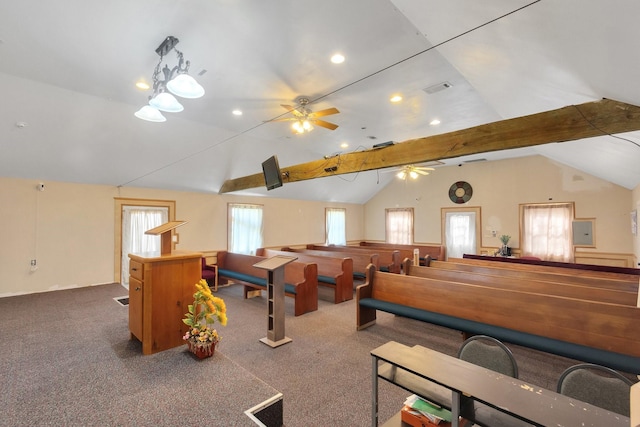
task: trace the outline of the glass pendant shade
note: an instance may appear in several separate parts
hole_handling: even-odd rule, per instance
[[[165,122],[166,118],[162,115],[160,111],[148,105],[144,105],[141,109],[134,113],[135,116],[143,120],[154,122]]]
[[[175,95],[185,98],[199,98],[203,96],[205,92],[203,87],[197,83],[195,79],[187,74],[179,74],[167,83],[167,89]]]
[[[398,178],[403,180],[406,179],[407,174],[406,173],[404,170],[399,172],[396,175]]]
[[[149,105],[161,111],[170,112],[180,112],[184,110],[184,107],[177,100],[174,96],[170,94],[165,92],[161,92],[149,101]]]

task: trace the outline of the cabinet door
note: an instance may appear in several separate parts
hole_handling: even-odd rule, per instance
[[[143,282],[131,276],[130,275],[129,282],[129,329],[131,333],[141,341],[143,341]]]

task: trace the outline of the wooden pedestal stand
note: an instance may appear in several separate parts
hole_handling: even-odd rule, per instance
[[[268,303],[268,326],[267,337],[260,339],[260,341],[274,348],[292,341],[291,338],[285,337],[285,325],[284,300],[285,296],[284,285],[284,269],[285,265],[297,259],[297,257],[281,256],[275,256],[255,264],[254,267],[260,268],[268,271],[268,281],[267,285]]]

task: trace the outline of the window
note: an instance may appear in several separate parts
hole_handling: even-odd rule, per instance
[[[385,209],[386,219],[386,234],[385,239],[387,243],[404,244],[413,244],[413,208],[396,208],[394,209]]]
[[[231,252],[251,255],[255,255],[256,249],[263,246],[263,208],[261,205],[243,204],[229,204],[228,250]]]
[[[572,231],[572,221],[574,217],[574,208],[573,203],[554,203],[550,204],[531,204],[521,205],[522,237],[522,256],[533,256],[550,261],[573,262]]]
[[[346,245],[346,210],[342,208],[326,208],[325,212],[326,222],[326,244],[329,245],[333,244],[336,245]]]

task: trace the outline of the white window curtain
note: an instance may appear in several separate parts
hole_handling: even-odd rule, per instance
[[[387,243],[404,244],[413,244],[413,208],[398,208],[396,209],[386,209],[386,235],[385,239]]]
[[[122,256],[121,263],[122,267],[121,276],[121,282],[126,285],[129,277],[129,254],[133,253],[156,252],[160,252],[160,236],[155,236],[143,234],[148,230],[168,222],[168,208],[156,207],[128,206],[124,206],[122,214]]]
[[[462,258],[465,253],[470,254],[476,254],[476,212],[447,212],[445,216],[445,234],[447,258]]]
[[[342,208],[326,208],[325,215],[326,213],[326,244],[329,245],[333,244],[336,245],[346,245],[346,210]]]
[[[523,233],[522,256],[533,256],[549,261],[574,262],[572,239],[572,221],[574,216],[573,203],[559,203],[557,204],[541,204],[523,205],[522,214]]]
[[[263,246],[263,208],[261,205],[241,204],[229,204],[228,250],[235,253],[255,255],[256,249]]]

